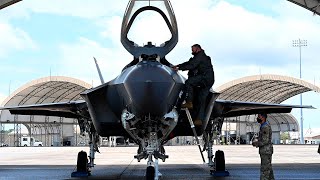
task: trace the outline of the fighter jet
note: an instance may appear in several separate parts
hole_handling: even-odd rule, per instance
[[[83,100],[78,101],[10,107],[0,108],[8,110],[13,114],[26,115],[39,115],[64,117],[77,119],[82,133],[88,133],[90,138],[90,148],[89,161],[85,152],[79,152],[77,164],[78,173],[84,171],[87,175],[94,166],[95,153],[98,152],[99,142],[99,137],[126,136],[139,145],[135,158],[139,161],[143,159],[147,159],[146,179],[157,179],[157,159],[164,161],[168,158],[163,145],[171,139],[178,136],[203,136],[205,143],[205,148],[198,147],[201,151],[206,150],[208,154],[207,164],[212,168],[220,169],[216,166],[224,166],[224,160],[220,164],[214,161],[213,147],[213,134],[220,133],[224,118],[261,113],[289,113],[292,108],[311,108],[311,106],[297,106],[274,104],[267,104],[251,102],[243,102],[219,100],[219,93],[210,90],[206,103],[206,117],[201,127],[194,126],[193,121],[194,110],[178,110],[176,105],[184,85],[185,78],[176,71],[169,67],[166,56],[178,44],[178,28],[176,18],[169,0],[158,0],[156,4],[162,3],[164,9],[152,5],[152,1],[130,0],[124,15],[121,30],[121,42],[126,50],[131,53],[134,59],[130,65],[125,67],[117,77],[105,84],[98,67],[102,85],[87,90],[81,93]],[[159,13],[164,20],[171,34],[171,38],[157,46],[150,42],[143,46],[138,45],[128,38],[128,33],[137,16],[146,11],[153,11]],[[141,1],[147,4],[137,8],[137,4],[141,5]],[[205,160],[202,154],[203,162]]]

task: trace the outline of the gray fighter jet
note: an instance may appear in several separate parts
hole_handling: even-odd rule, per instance
[[[114,79],[105,84],[100,72],[100,77],[103,84],[99,86],[80,93],[84,100],[71,102],[32,105],[0,108],[10,110],[11,114],[55,116],[73,118],[77,119],[82,133],[88,132],[90,139],[90,153],[88,162],[86,153],[80,152],[78,156],[77,168],[79,172],[83,171],[87,174],[94,165],[95,154],[98,150],[99,136],[105,137],[114,136],[126,136],[140,146],[135,157],[138,161],[142,159],[148,159],[146,174],[147,179],[158,178],[156,160],[160,159],[164,161],[169,156],[165,154],[164,144],[176,136],[203,136],[208,157],[207,163],[211,168],[219,169],[218,166],[224,166],[224,159],[214,162],[212,149],[213,141],[213,135],[221,130],[224,118],[261,113],[289,113],[292,108],[303,108],[299,106],[295,106],[275,104],[265,104],[250,102],[241,102],[218,100],[219,94],[211,90],[206,102],[206,117],[201,127],[194,127],[192,119],[193,111],[185,110],[177,111],[176,104],[185,80],[180,74],[169,67],[165,57],[175,46],[178,41],[178,29],[175,15],[169,0],[158,0],[157,3],[161,2],[166,12],[158,7],[150,5],[150,1],[145,1],[146,5],[137,8],[137,3],[141,4],[142,0],[130,0],[123,18],[121,33],[121,41],[126,50],[133,55],[134,61],[128,66]],[[128,38],[128,33],[137,16],[146,11],[153,11],[159,13],[165,21],[172,36],[169,40],[159,46],[155,46],[150,42],[144,46],[140,46]]]

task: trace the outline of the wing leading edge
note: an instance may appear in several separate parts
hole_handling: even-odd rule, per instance
[[[37,115],[54,116],[70,118],[88,117],[87,116],[87,106],[85,101],[73,101],[69,102],[63,102],[55,103],[41,104],[27,105],[21,106],[1,107],[0,110],[9,110],[11,114],[28,115]]]
[[[217,110],[217,112],[220,112],[219,115],[225,117],[232,117],[236,116],[249,115],[261,113],[290,113],[293,107],[294,108],[304,108],[315,109],[314,107],[310,106],[287,105],[279,104],[269,104],[265,103],[249,102],[234,101],[222,100],[216,100],[215,105],[215,110]]]

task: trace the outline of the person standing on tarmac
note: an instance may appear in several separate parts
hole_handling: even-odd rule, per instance
[[[205,117],[205,106],[206,98],[209,93],[210,89],[214,83],[214,73],[213,68],[210,57],[206,55],[204,51],[199,44],[194,44],[191,48],[193,57],[189,61],[173,66],[173,70],[180,70],[184,71],[187,70],[197,73],[193,76],[189,76],[185,83],[185,91],[187,96],[186,98],[186,102],[180,106],[183,108],[193,109],[193,96],[194,88],[199,86],[201,89],[199,93],[199,106],[200,106],[198,114],[194,123],[197,126],[201,126],[203,121]]]
[[[274,176],[271,162],[272,162],[273,147],[272,142],[272,130],[270,126],[266,121],[267,117],[267,114],[258,114],[257,121],[260,125],[260,129],[259,134],[258,141],[256,141],[252,142],[252,146],[259,147],[259,152],[261,160],[260,176],[260,180],[274,180]]]

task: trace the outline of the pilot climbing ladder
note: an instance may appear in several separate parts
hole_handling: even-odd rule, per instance
[[[205,162],[205,161],[201,148],[200,142],[198,138],[198,136],[195,129],[195,126],[192,119],[190,112],[187,108],[183,108],[183,110],[185,110],[187,116],[192,130],[195,138],[196,140],[196,142],[198,146],[203,162],[204,164]]]

